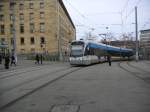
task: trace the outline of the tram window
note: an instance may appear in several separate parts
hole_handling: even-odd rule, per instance
[[[72,42],[71,45],[84,45],[84,42]]]
[[[84,54],[84,56],[87,56],[88,54],[88,49],[86,47]]]
[[[94,50],[95,49],[86,47],[85,51],[84,56],[90,55],[94,55]]]
[[[85,56],[89,55],[89,51],[90,53],[88,45],[85,50],[84,55]]]
[[[89,55],[94,55],[94,50],[95,49],[91,48],[89,50]]]
[[[79,57],[83,55],[83,54],[82,50],[72,50],[71,52],[71,56],[75,57]]]

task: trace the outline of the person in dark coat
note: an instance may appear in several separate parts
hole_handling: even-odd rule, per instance
[[[43,58],[42,53],[40,56],[40,61],[42,65],[43,62]]]
[[[15,56],[13,54],[11,57],[11,67],[13,63],[16,67],[16,63]]]
[[[0,64],[2,64],[2,55],[0,53]]]
[[[111,56],[109,54],[107,57],[107,60],[109,64],[110,67],[111,65]]]
[[[35,64],[39,64],[39,55],[37,53],[35,59],[36,60]]]
[[[10,58],[9,55],[6,55],[5,58],[5,69],[9,69]]]

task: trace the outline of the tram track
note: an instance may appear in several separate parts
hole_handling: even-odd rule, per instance
[[[150,65],[150,63],[148,62],[144,62],[148,65]]]
[[[35,65],[33,65],[29,67],[29,66],[25,66],[17,65],[16,66],[15,68],[14,66],[12,70],[11,68],[6,71],[6,69],[2,68],[4,69],[0,69],[0,73],[7,73],[21,69],[25,68],[23,67],[28,67],[28,68],[37,66]],[[10,67],[11,67],[11,66],[10,65]],[[20,67],[17,67],[18,66]]]
[[[27,68],[26,69],[26,70],[22,68],[20,70],[20,68],[10,71],[6,71],[2,73],[5,74],[0,76],[0,80],[3,79],[15,76],[20,75],[24,73],[28,73],[29,72],[43,69],[43,68],[48,66],[53,64],[50,64],[46,65],[41,65],[43,66],[38,65],[40,66],[34,65]],[[29,70],[28,71],[28,69],[29,69]],[[17,71],[18,70],[20,71]]]
[[[34,67],[41,66],[41,64],[37,65],[38,64],[34,64],[34,62],[30,64],[33,64],[29,66],[29,65],[22,66],[22,64],[21,64],[14,66],[10,66],[10,69],[7,69],[7,72],[6,69],[2,68],[4,69],[0,69],[0,73],[2,74],[6,74],[10,72],[13,72],[17,70],[21,70],[21,69]],[[42,66],[51,65],[53,64],[53,62],[49,62],[51,63],[42,64]]]
[[[138,79],[143,80],[145,83],[150,84],[150,80],[149,82],[150,77],[148,77],[144,78],[139,75],[140,74],[142,74],[140,72],[136,72],[128,70],[127,68],[120,64],[123,62],[119,62],[118,64],[119,68],[120,68],[125,71],[127,72]],[[126,65],[130,67],[138,69],[137,67],[130,66],[127,61],[126,64]],[[145,72],[146,72],[146,71],[145,70]],[[147,79],[148,79],[148,80],[147,81]]]
[[[150,74],[150,72],[146,71],[143,69],[139,67],[135,66],[128,62],[127,61],[127,65],[131,67],[141,71],[146,74]]]
[[[51,84],[52,84],[57,81],[60,80],[65,77],[69,75],[74,72],[78,71],[82,69],[82,67],[79,67],[71,70],[71,68],[72,68],[74,67],[70,67],[70,70],[68,69],[69,68],[65,69],[70,71],[65,72],[67,73],[64,73],[53,79],[48,81],[41,85],[35,88],[28,92],[23,95],[21,95],[21,96],[16,98],[9,102],[5,104],[0,106],[0,110],[3,110],[12,105],[19,101],[32,94],[36,92],[41,90],[43,88]],[[55,74],[62,71],[63,70],[57,70],[59,71],[55,71],[53,74]],[[49,73],[48,75],[47,73],[45,77],[49,75],[50,74],[51,74],[53,73]],[[65,71],[64,69],[63,71]]]
[[[43,68],[42,66],[36,67],[38,66],[32,66],[34,67],[29,67],[30,69],[26,71],[23,71],[19,70],[22,72],[17,72],[17,73],[14,71],[10,71],[12,72],[7,73],[7,75],[4,75],[0,76],[0,79],[5,79],[6,78],[15,76],[20,75],[24,73],[25,73],[33,71],[39,70]],[[34,69],[35,68],[37,69]],[[10,74],[10,75],[9,76],[9,74]]]
[[[9,91],[10,91],[15,88],[17,88],[28,83],[32,82],[36,80],[38,80],[42,78],[44,78],[50,75],[51,74],[53,74],[59,72],[63,70],[66,70],[71,68],[73,67],[67,67],[69,68],[65,68],[57,70],[47,74],[43,74],[34,78],[30,79],[25,81],[10,88],[3,90],[3,92],[0,92],[0,95],[4,94]],[[36,71],[35,69],[34,71]],[[25,71],[25,73],[26,73],[26,72]],[[23,73],[22,72],[22,74],[23,74]],[[21,75],[21,74],[20,73],[20,75]]]

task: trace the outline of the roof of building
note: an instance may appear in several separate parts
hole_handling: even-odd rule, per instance
[[[62,0],[58,0],[60,4],[64,10],[67,16],[71,23],[75,30],[75,26],[67,10]]]
[[[150,33],[150,29],[145,29],[147,30],[140,30],[141,33]]]

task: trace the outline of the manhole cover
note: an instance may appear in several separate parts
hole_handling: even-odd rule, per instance
[[[79,106],[73,105],[57,105],[59,106],[55,106],[53,107],[51,112],[78,112],[79,110]]]

